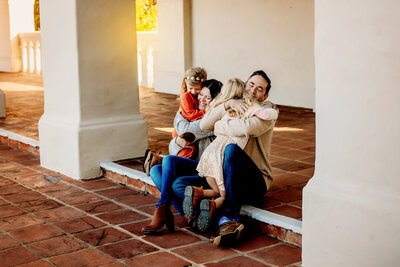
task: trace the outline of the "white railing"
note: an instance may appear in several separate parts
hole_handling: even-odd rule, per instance
[[[138,72],[139,84],[140,86],[152,88],[154,84],[154,68],[155,48],[157,40],[157,32],[137,32],[137,44]]]
[[[152,88],[154,83],[154,66],[155,48],[157,40],[157,32],[137,32],[137,47],[138,69],[138,78],[139,86],[148,87]],[[40,32],[31,32],[29,33],[19,33],[20,43],[20,53],[22,64],[22,71],[30,73],[42,73],[41,62],[41,41]]]
[[[31,32],[27,33],[19,33],[20,45],[20,53],[22,64],[22,71],[32,73],[41,73],[42,70],[41,65],[41,39],[40,32]]]

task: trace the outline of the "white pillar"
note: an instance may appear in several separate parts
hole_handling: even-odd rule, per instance
[[[45,97],[45,111],[39,123],[40,150],[42,166],[75,178],[87,178],[100,176],[99,162],[103,160],[113,160],[143,156],[147,143],[147,130],[145,122],[139,112],[139,106],[137,72],[136,37],[134,0],[76,0],[72,1],[54,0],[41,0],[41,22],[43,70],[43,77]]]
[[[0,0],[0,71],[10,72],[11,70],[11,51],[10,32],[9,9],[8,0]]]
[[[157,52],[157,57],[155,57],[155,65],[154,86],[156,91],[165,93],[178,94],[184,71],[192,66],[192,54],[191,7],[191,0],[159,0],[157,3],[157,16],[158,38],[156,50]]]
[[[315,174],[304,190],[303,199],[303,265],[309,267],[318,266],[400,266],[400,137],[400,89],[400,37],[399,32],[400,18],[398,14],[400,2],[396,0],[372,1],[359,0],[345,1],[315,0],[315,52],[316,74],[316,159]]]

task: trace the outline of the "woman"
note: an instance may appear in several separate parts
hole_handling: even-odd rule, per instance
[[[198,161],[205,148],[215,139],[214,133],[200,130],[200,120],[193,121],[189,121],[184,118],[180,111],[178,111],[174,119],[174,128],[178,136],[171,140],[169,146],[169,154],[189,158]],[[222,87],[222,83],[214,79],[203,81],[202,85],[202,89],[198,95],[199,109],[205,109],[208,105],[219,93]],[[148,149],[144,157],[143,170],[150,177],[150,169],[154,166],[162,163],[164,156],[157,152],[151,151]]]
[[[196,179],[193,180],[193,185],[197,185],[197,175],[196,167],[198,162],[194,160],[172,155],[164,157],[162,164],[154,165],[150,170],[150,176],[153,181],[161,193],[161,197],[156,207],[151,223],[142,229],[143,234],[155,234],[159,233],[165,224],[170,232],[174,230],[174,220],[173,215],[170,209],[170,204],[173,204],[177,211],[183,216],[182,205],[182,201],[184,197],[175,195],[172,184],[176,178],[183,176],[192,176]],[[191,132],[195,135],[195,139],[199,146],[199,150],[198,157],[200,157],[206,146],[211,143],[212,139],[209,133],[205,134],[200,130],[200,120],[192,122],[187,121],[178,113],[173,124],[179,135],[186,132]],[[216,80],[206,80],[204,85],[199,96],[199,104],[200,108],[205,107],[210,103],[215,96],[221,91],[222,83]],[[180,143],[179,136],[177,140],[173,140],[172,148],[176,150],[180,150],[184,148],[185,144]]]
[[[197,152],[193,159],[198,161],[205,148],[212,142],[215,137],[212,132],[205,132],[200,129],[200,120],[190,122],[185,119],[179,111],[178,111],[175,117],[174,122],[174,127],[179,136],[172,139],[169,145],[169,151],[170,155],[176,155],[181,156],[182,150],[189,149],[188,147],[192,142],[196,146]],[[203,83],[203,87],[198,97],[199,105],[199,109],[203,109],[207,107],[210,102],[218,95],[222,87],[222,83],[214,79],[209,79],[211,80],[207,80]],[[193,134],[193,140],[188,141],[180,136],[184,135],[188,133]],[[190,154],[185,152],[182,154]]]

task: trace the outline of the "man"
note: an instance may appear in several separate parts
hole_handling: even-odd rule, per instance
[[[214,131],[215,135],[242,136],[249,136],[248,142],[243,151],[238,145],[230,144],[225,148],[223,165],[224,179],[226,193],[224,205],[222,209],[222,216],[219,221],[219,228],[217,237],[213,240],[215,245],[224,246],[230,245],[233,241],[239,238],[244,226],[238,222],[238,218],[242,204],[246,203],[253,204],[262,199],[267,190],[272,185],[272,173],[271,166],[269,162],[269,152],[275,120],[263,120],[255,116],[242,120],[221,120],[229,108],[239,112],[243,112],[249,107],[241,100],[230,100],[221,105],[210,109],[205,115],[201,121],[200,126],[202,130],[209,131]],[[251,74],[246,83],[245,90],[264,107],[275,108],[274,104],[266,100],[271,86],[271,81],[264,71],[260,70]],[[212,210],[201,210],[210,214],[206,217],[211,219]]]

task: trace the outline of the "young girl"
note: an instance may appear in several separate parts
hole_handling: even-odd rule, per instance
[[[184,139],[182,135],[189,134],[193,134],[194,140],[196,143],[196,148],[197,152],[195,157],[191,158],[197,161],[199,161],[202,153],[205,149],[215,138],[213,132],[205,132],[200,129],[200,123],[201,119],[196,121],[190,122],[185,119],[179,111],[174,120],[174,128],[180,136],[172,139],[169,145],[169,155],[178,155],[181,150],[185,148],[189,143]],[[199,109],[201,110],[205,108],[209,105],[212,100],[220,93],[222,87],[222,83],[214,79],[203,81],[202,85],[203,87],[198,96]]]
[[[195,121],[201,119],[204,115],[206,109],[199,109],[198,96],[202,88],[202,84],[206,81],[207,73],[204,68],[196,67],[192,67],[186,71],[182,80],[180,91],[181,98],[179,111],[183,118],[189,122]],[[190,132],[183,133],[179,136],[175,128],[173,129],[172,135],[174,144],[169,145],[170,154],[172,154],[191,159],[195,158],[197,154],[197,147],[193,143],[195,140],[195,135]],[[159,153],[147,149],[144,157],[143,168],[144,171],[149,177],[150,173],[150,169],[157,164],[161,164],[164,156]],[[170,150],[174,147],[181,147],[181,149],[177,151]],[[181,141],[178,144],[177,140]]]
[[[197,167],[200,176],[205,177],[211,189],[204,190],[194,187],[188,186],[185,191],[185,197],[183,207],[185,215],[191,220],[193,216],[193,192],[197,195],[197,200],[199,194],[206,198],[216,198],[215,200],[209,199],[200,201],[200,212],[197,224],[200,231],[207,229],[210,222],[213,211],[221,207],[225,198],[225,191],[223,175],[223,155],[226,145],[233,143],[236,144],[243,149],[246,145],[249,137],[245,136],[237,137],[221,135],[217,135],[216,139],[207,147],[203,154]],[[264,108],[244,92],[245,85],[240,79],[234,78],[228,80],[222,88],[221,95],[217,97],[213,106],[216,107],[231,99],[244,99],[248,106],[247,111],[243,114],[239,114],[232,110],[228,110],[222,120],[243,119],[256,116],[264,120],[273,120],[277,119],[278,114],[276,110],[271,108]],[[209,212],[202,213],[202,209]]]
[[[180,112],[184,118],[189,122],[194,121],[201,119],[204,115],[206,109],[199,109],[198,96],[202,88],[202,84],[207,78],[207,73],[204,68],[196,67],[192,67],[186,71],[182,80],[180,92],[181,97],[180,106]],[[181,135],[181,138],[186,141],[185,148],[180,151],[177,155],[188,158],[194,158],[196,154],[195,146],[190,144],[194,141],[195,136],[190,133]],[[174,138],[179,137],[175,129],[174,130],[172,136]]]

